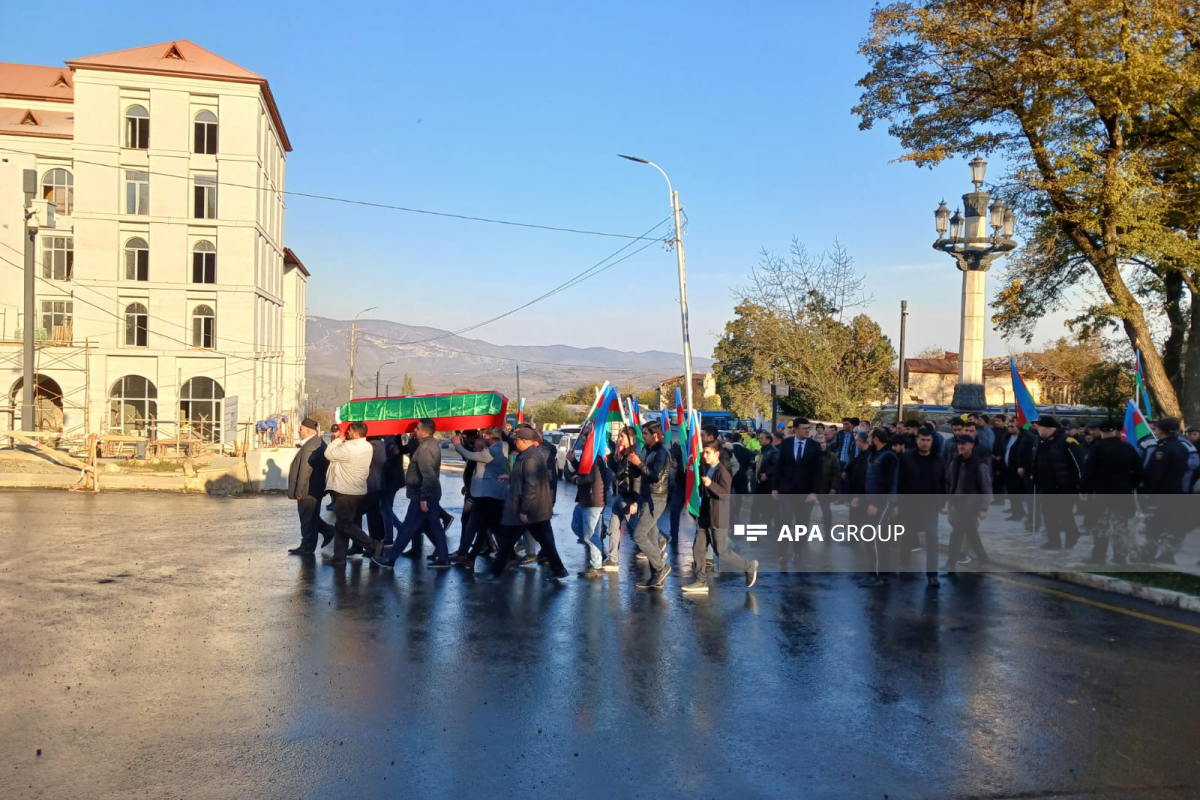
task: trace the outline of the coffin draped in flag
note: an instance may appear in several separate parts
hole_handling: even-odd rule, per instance
[[[344,431],[350,422],[361,421],[367,425],[367,437],[379,437],[413,432],[420,418],[433,418],[437,431],[469,430],[503,425],[509,399],[499,392],[458,392],[401,397],[372,398],[351,400],[338,408],[335,415],[335,424]]]

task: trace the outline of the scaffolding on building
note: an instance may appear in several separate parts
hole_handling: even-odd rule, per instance
[[[83,441],[93,432],[90,404],[90,362],[93,345],[86,339],[79,345],[60,335],[35,342],[34,374],[38,378],[35,387],[36,429],[60,432],[62,439]],[[15,388],[24,384],[22,378],[7,389],[0,411],[0,422],[15,430],[21,427],[22,390]],[[0,369],[7,367],[23,374],[24,368],[23,346],[20,341],[0,341]],[[44,386],[43,379],[51,381],[59,388],[57,393]],[[68,380],[70,373],[83,380]]]

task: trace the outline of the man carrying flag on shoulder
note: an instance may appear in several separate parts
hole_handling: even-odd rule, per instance
[[[660,534],[657,527],[659,518],[666,510],[670,477],[670,456],[663,442],[662,426],[657,421],[649,421],[641,427],[646,450],[642,453],[633,453],[628,456],[628,462],[640,476],[641,490],[638,506],[638,515],[634,533],[634,540],[650,566],[649,578],[639,587],[655,589],[662,587],[671,568],[665,559],[667,539]]]

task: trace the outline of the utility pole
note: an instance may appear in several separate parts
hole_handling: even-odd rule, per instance
[[[904,380],[905,342],[907,311],[907,300],[901,300],[901,320],[899,346],[899,360],[897,394],[897,425],[903,420],[904,408],[904,400],[903,396]]]
[[[674,221],[674,236],[673,243],[676,250],[680,298],[680,302],[687,405],[689,412],[693,410],[693,380],[688,308],[686,289],[686,263],[682,238],[680,205],[677,191],[675,191],[667,173],[655,163],[639,157],[618,154],[620,158],[654,167],[667,180]]]
[[[372,307],[357,313],[352,321],[352,325],[350,339],[349,366],[350,370],[349,400],[354,399],[355,389],[355,381],[354,377],[355,369],[356,342],[357,334],[357,325],[358,317],[365,313],[376,309],[378,307]]]
[[[520,374],[519,361],[516,365],[516,400],[519,405],[521,395],[520,384]]]
[[[25,323],[23,327],[23,382],[22,405],[22,430],[28,432],[36,430],[36,377],[34,372],[35,356],[34,342],[36,313],[35,306],[35,250],[37,226],[30,223],[34,216],[33,201],[37,191],[37,170],[25,169],[23,173],[24,209],[24,303]]]
[[[382,366],[385,366],[396,363],[394,360],[381,364],[379,369],[377,369],[375,383],[375,396],[378,397],[380,396],[379,391],[380,377],[382,369]]]

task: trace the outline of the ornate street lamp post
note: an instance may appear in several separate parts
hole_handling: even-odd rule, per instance
[[[987,405],[983,378],[984,330],[986,311],[985,275],[996,258],[1014,249],[1017,243],[1012,238],[1015,225],[1015,213],[998,199],[988,207],[992,195],[982,190],[987,163],[977,156],[970,164],[975,191],[963,195],[965,218],[956,210],[952,216],[943,200],[935,212],[935,222],[938,238],[932,247],[953,257],[963,275],[959,351],[959,374],[952,401],[952,407],[957,410],[983,410]],[[988,235],[989,220],[992,233]]]

